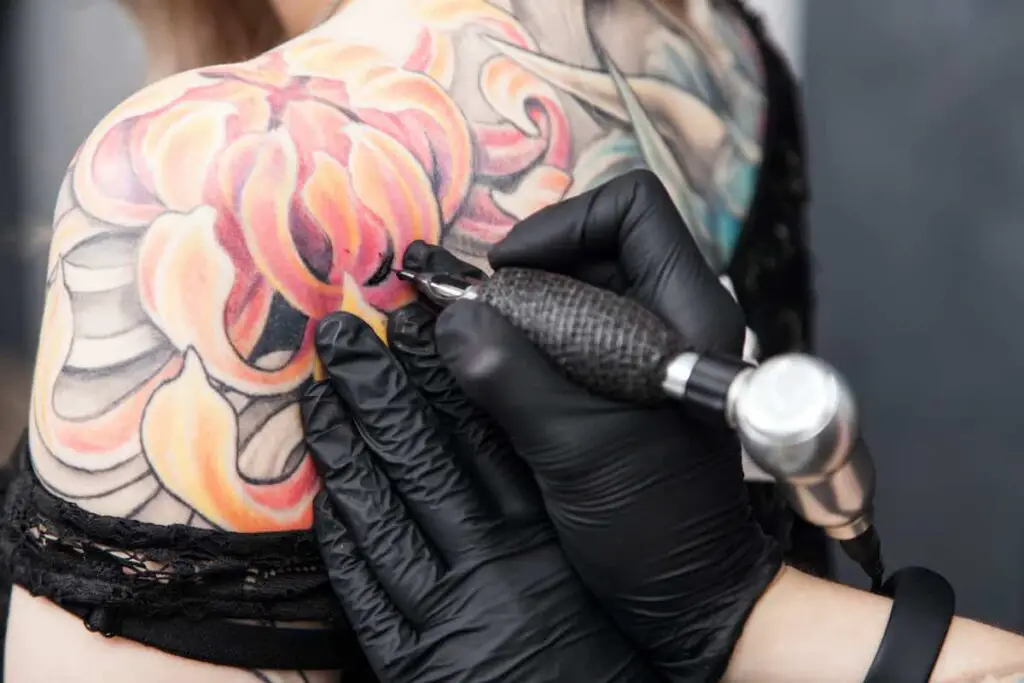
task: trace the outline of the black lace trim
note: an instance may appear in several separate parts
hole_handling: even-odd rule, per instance
[[[32,472],[24,441],[15,456],[19,473],[8,489],[0,538],[0,569],[5,583],[12,582],[82,618],[86,628],[110,636],[121,636],[175,655],[227,666],[287,670],[343,670],[352,681],[373,680],[363,656],[335,598],[313,532],[241,534],[176,525],[162,526],[92,514],[47,492]]]
[[[0,556],[13,582],[60,605],[101,607],[150,617],[173,616],[197,620],[214,618],[271,621],[309,621],[329,623],[344,621],[329,584],[315,538],[312,532],[241,534],[179,526],[162,526],[96,515],[47,493],[27,466],[10,487],[0,539]]]

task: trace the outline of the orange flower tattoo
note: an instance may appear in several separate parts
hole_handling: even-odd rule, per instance
[[[220,529],[247,532],[308,528],[318,481],[303,443],[295,395],[314,369],[314,325],[325,315],[338,309],[358,313],[383,335],[384,315],[413,296],[391,270],[412,240],[448,241],[474,254],[500,238],[516,220],[564,196],[570,185],[570,145],[566,118],[553,88],[498,51],[480,69],[479,88],[491,110],[485,121],[469,121],[447,92],[454,74],[455,36],[468,25],[522,51],[535,49],[525,31],[507,14],[479,0],[435,4],[430,13],[411,3],[418,36],[403,56],[372,42],[305,38],[246,64],[187,73],[143,90],[102,121],[73,161],[59,200],[32,407],[31,442],[35,470],[51,490],[96,512],[151,520],[147,507],[169,504],[186,513],[179,521],[204,521]]]

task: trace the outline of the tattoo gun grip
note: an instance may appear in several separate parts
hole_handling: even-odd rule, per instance
[[[662,385],[667,365],[685,349],[685,343],[652,313],[634,301],[562,275],[524,268],[500,269],[488,280],[473,288],[477,299],[491,305],[542,350],[572,381],[596,394],[616,400],[646,405],[664,402],[666,395]]]

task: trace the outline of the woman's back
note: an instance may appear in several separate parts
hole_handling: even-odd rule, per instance
[[[519,218],[633,168],[651,167],[666,181],[710,261],[725,267],[752,199],[759,162],[764,103],[757,57],[737,18],[713,14],[667,26],[665,17],[635,3],[594,3],[593,15],[550,36],[486,2],[461,2],[446,14],[432,3],[414,3],[370,40],[357,4],[337,29],[330,25],[250,62],[178,75],[138,93],[104,120],[79,152],[62,191],[50,261],[48,298],[32,412],[32,459],[44,483],[95,512],[159,522],[192,522],[240,532],[306,528],[315,478],[303,454],[294,393],[312,374],[311,332],[317,320],[335,309],[358,312],[381,329],[384,314],[410,299],[391,271],[411,240],[439,241],[464,257],[480,260]],[[538,50],[537,32],[554,44],[551,50]]]
[[[320,28],[246,63],[200,69],[170,77],[134,95],[99,124],[72,162],[58,201],[30,422],[30,452],[34,472],[49,491],[94,514],[236,532],[307,530],[318,480],[303,443],[296,397],[315,369],[311,335],[319,318],[338,309],[360,314],[382,334],[384,315],[413,297],[391,272],[411,240],[438,242],[478,264],[518,219],[632,169],[651,168],[664,180],[710,263],[725,273],[752,202],[761,162],[766,108],[762,63],[748,25],[731,7],[691,1],[670,9],[636,0],[606,2],[357,0]],[[31,620],[44,608],[18,597],[11,615],[17,670],[39,670]],[[101,657],[107,641],[81,641],[91,657]]]

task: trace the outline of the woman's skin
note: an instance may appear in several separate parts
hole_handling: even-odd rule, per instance
[[[390,270],[412,239],[435,241],[478,263],[518,219],[633,168],[649,166],[663,177],[709,261],[721,268],[727,263],[750,203],[760,165],[765,104],[761,63],[745,24],[731,12],[696,1],[662,6],[652,0],[350,0],[328,21],[257,57],[254,49],[277,27],[297,34],[330,7],[330,3],[277,1],[277,14],[230,21],[222,4],[140,2],[140,18],[162,73],[173,73],[129,98],[100,122],[73,159],[57,201],[30,421],[33,468],[50,491],[95,513],[161,524],[179,523],[242,533],[307,529],[319,482],[304,449],[296,395],[314,373],[311,333],[318,318],[338,309],[357,313],[381,330],[386,313],[414,296]],[[87,632],[76,618],[16,588],[12,603],[7,664],[10,681],[186,679],[192,681],[335,681],[334,673],[226,671]],[[161,30],[144,16],[165,9],[158,19],[209,17],[210,24]],[[238,24],[253,28],[221,43],[206,38]],[[222,64],[217,55],[256,57]],[[241,12],[255,5],[232,0]]]
[[[891,600],[804,574],[786,566],[753,609],[735,650],[724,680],[733,683],[858,683],[864,679],[884,634],[891,608]],[[1021,683],[1024,679],[1024,637],[967,619],[954,618],[931,678],[935,683]]]

